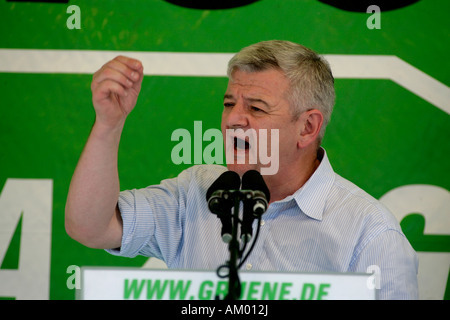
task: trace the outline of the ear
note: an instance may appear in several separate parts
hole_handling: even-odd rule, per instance
[[[313,109],[305,112],[301,114],[299,118],[300,130],[300,135],[298,141],[298,148],[304,148],[308,146],[312,143],[317,141],[323,122],[323,114],[317,109]]]

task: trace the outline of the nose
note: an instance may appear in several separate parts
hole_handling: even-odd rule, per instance
[[[225,124],[227,128],[244,128],[248,126],[249,124],[248,114],[243,103],[239,101],[237,102],[236,102],[234,106],[226,107],[225,108],[222,115],[224,123]]]

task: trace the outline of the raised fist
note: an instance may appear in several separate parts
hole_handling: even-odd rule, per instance
[[[93,80],[91,86],[93,103],[96,114],[96,121],[110,127],[114,127],[123,124],[128,114],[132,111],[136,104],[138,96],[140,91],[143,78],[143,67],[141,62],[137,60],[123,56],[118,56],[104,65],[93,76]]]

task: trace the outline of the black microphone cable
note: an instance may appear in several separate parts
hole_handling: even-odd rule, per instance
[[[259,236],[262,218],[262,214],[267,210],[270,199],[270,192],[261,174],[255,170],[250,170],[245,172],[242,178],[242,188],[244,195],[244,212],[241,236],[244,243],[240,256],[241,258],[252,235],[252,225],[254,220],[257,219],[257,230],[251,246],[245,256],[239,261],[238,269],[243,265],[253,250]]]

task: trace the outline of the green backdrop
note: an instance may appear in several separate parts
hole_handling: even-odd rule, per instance
[[[450,4],[447,0],[423,0],[399,9],[379,12],[380,29],[369,29],[366,23],[373,13],[347,11],[313,0],[261,0],[246,6],[214,10],[184,8],[161,0],[93,1],[82,0],[59,4],[53,3],[10,2],[0,0],[0,61],[0,109],[0,233],[0,296],[4,298],[74,299],[75,294],[69,266],[143,266],[148,260],[143,257],[128,259],[111,256],[103,251],[86,248],[68,237],[64,228],[64,207],[70,180],[94,119],[90,88],[91,74],[84,72],[34,71],[22,68],[25,63],[41,66],[39,58],[30,62],[26,50],[12,52],[3,49],[70,50],[76,52],[86,50],[201,53],[233,53],[254,42],[272,39],[285,39],[300,43],[332,58],[336,55],[395,56],[416,70],[414,75],[431,78],[431,95],[444,102],[432,102],[395,81],[384,77],[336,76],[336,106],[323,144],[336,171],[388,205],[397,217],[420,258],[419,278],[421,299],[450,298],[449,272],[450,258],[449,160],[450,152],[449,89],[450,77],[448,61],[449,43],[448,15]],[[190,165],[174,165],[171,160],[171,151],[177,142],[171,141],[171,133],[179,127],[193,131],[194,120],[202,120],[203,130],[220,127],[222,100],[227,78],[219,76],[179,76],[146,74],[137,107],[129,117],[122,137],[119,155],[119,171],[122,189],[143,187],[175,175]],[[76,18],[71,11],[67,12],[69,5],[78,5],[80,29],[67,28],[66,20]],[[81,68],[80,60],[65,62]],[[398,73],[394,66],[391,71],[395,78]],[[152,65],[143,65],[148,71]]]

